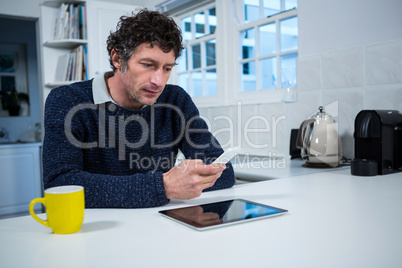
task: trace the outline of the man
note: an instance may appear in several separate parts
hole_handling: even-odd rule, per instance
[[[197,197],[204,191],[221,189],[231,187],[234,183],[234,174],[231,164],[211,164],[223,151],[214,137],[207,129],[206,123],[199,117],[199,113],[188,94],[180,87],[166,84],[172,69],[183,48],[180,30],[172,19],[153,11],[141,10],[136,15],[121,18],[116,32],[110,34],[107,44],[112,71],[101,75],[91,80],[60,87],[52,90],[47,99],[45,110],[45,134],[43,150],[44,188],[72,184],[85,186],[86,207],[152,207],[167,204],[170,199],[189,199]],[[175,166],[177,155],[180,150],[187,159]]]

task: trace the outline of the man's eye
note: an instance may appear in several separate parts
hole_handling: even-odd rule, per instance
[[[152,65],[152,64],[143,63],[143,66],[148,68],[153,66]]]

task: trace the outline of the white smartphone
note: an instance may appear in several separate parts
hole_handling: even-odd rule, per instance
[[[236,147],[232,148],[230,148],[220,155],[212,164],[225,164],[228,162],[238,154],[239,154],[240,148]]]

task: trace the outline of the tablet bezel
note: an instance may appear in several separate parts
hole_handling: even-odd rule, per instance
[[[189,227],[198,231],[211,230],[209,229],[221,228],[227,226],[258,220],[273,217],[282,215],[288,212],[288,210],[268,205],[259,203],[252,201],[244,199],[238,198],[233,199],[223,200],[220,201],[207,203],[172,209],[162,210],[157,213],[169,219]],[[197,226],[197,224],[188,219],[178,216],[174,217],[170,215],[167,215],[167,212],[182,209],[207,205],[212,205],[221,203],[230,201],[237,201],[251,204],[256,205],[267,208],[274,209],[278,210],[278,212],[272,214],[264,215],[256,216],[258,217],[237,219],[219,224],[207,226]]]

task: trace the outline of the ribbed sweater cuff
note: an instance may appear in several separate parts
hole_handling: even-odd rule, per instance
[[[154,179],[157,192],[157,198],[162,202],[160,203],[165,203],[165,204],[169,202],[169,198],[168,200],[167,198],[164,186],[163,177],[163,173],[161,172],[155,172],[154,175]]]

